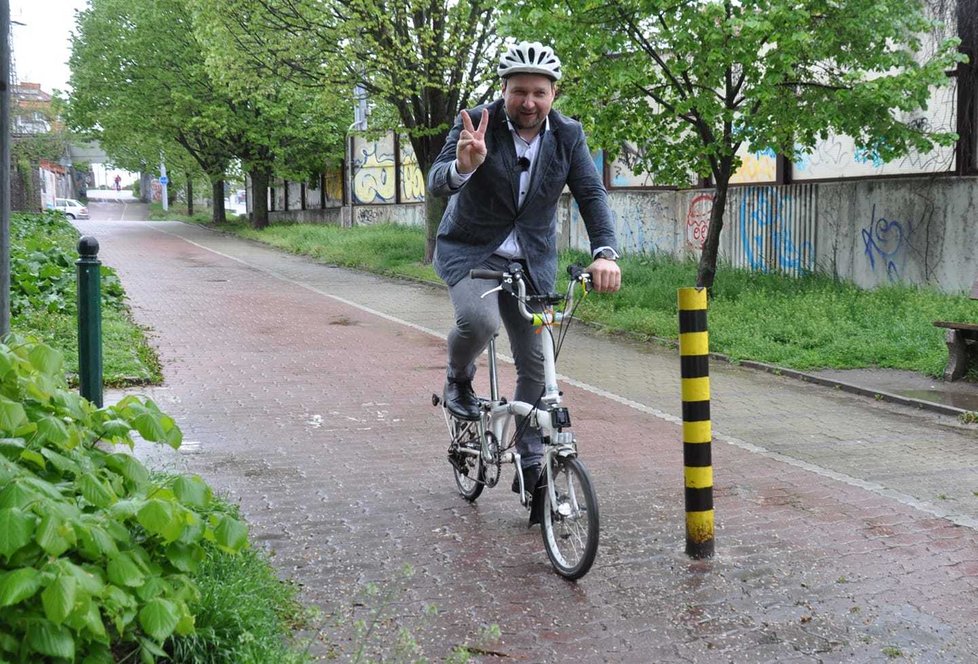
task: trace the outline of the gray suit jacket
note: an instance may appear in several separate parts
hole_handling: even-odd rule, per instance
[[[451,196],[437,233],[434,265],[439,276],[452,286],[491,255],[515,227],[534,284],[539,291],[548,293],[554,290],[557,262],[556,237],[556,207],[564,185],[568,185],[580,209],[593,251],[602,245],[617,249],[612,212],[608,206],[606,192],[592,160],[580,123],[552,110],[549,115],[550,131],[543,134],[529,189],[522,206],[517,207],[520,172],[512,135],[507,126],[502,99],[467,111],[477,126],[484,107],[489,109],[489,125],[486,132],[487,158],[466,183],[453,191],[448,182],[449,167],[455,160],[457,139],[463,127],[459,116],[428,175],[428,194]]]

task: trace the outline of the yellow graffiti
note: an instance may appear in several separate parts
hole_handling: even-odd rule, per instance
[[[402,202],[423,202],[425,194],[425,182],[421,171],[415,162],[411,163],[402,163]]]
[[[401,136],[400,147],[401,202],[405,203],[416,202],[423,202],[425,194],[425,180],[422,173],[417,164],[416,156],[409,138]]]
[[[336,201],[342,201],[343,197],[343,175],[341,170],[327,170],[324,174],[323,180],[325,185],[325,191],[327,200]]]
[[[378,154],[381,146],[379,142],[372,142],[363,147],[361,159],[356,160],[352,187],[354,199],[358,203],[395,203],[395,161],[392,153]]]
[[[773,182],[776,178],[776,162],[775,158],[765,154],[757,155],[748,153],[742,156],[742,165],[730,179],[730,183],[742,183]]]

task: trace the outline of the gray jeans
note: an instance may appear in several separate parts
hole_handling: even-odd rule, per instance
[[[516,298],[506,292],[497,292],[483,298],[482,294],[498,285],[488,280],[473,280],[467,276],[449,289],[457,326],[448,334],[448,362],[447,375],[448,379],[472,379],[476,371],[475,362],[499,328],[501,320],[506,327],[517,372],[517,381],[514,399],[530,403],[538,402],[544,391],[543,355],[540,344],[544,335],[536,334],[531,324],[518,311]],[[538,429],[520,426],[522,418],[518,418],[517,430],[522,428],[523,434],[517,442],[517,451],[521,455],[523,467],[539,462],[544,451]],[[512,261],[494,254],[480,267],[484,269],[504,271]]]

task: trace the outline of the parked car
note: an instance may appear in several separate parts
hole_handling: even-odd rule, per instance
[[[69,219],[89,219],[89,213],[87,207],[83,206],[80,202],[74,199],[68,199],[56,198],[54,209],[60,211]]]

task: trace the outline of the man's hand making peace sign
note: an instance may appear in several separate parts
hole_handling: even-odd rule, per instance
[[[485,161],[487,154],[487,149],[485,141],[485,134],[488,126],[489,116],[488,110],[483,109],[481,118],[478,128],[474,128],[472,120],[465,109],[461,113],[463,125],[456,146],[456,155],[457,169],[460,174],[467,174],[473,172]]]

